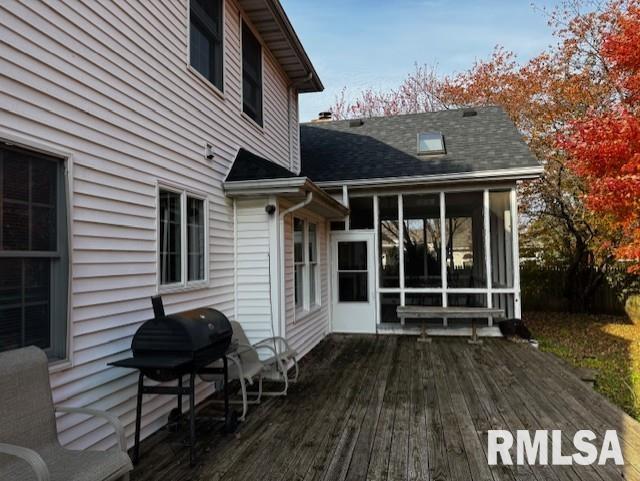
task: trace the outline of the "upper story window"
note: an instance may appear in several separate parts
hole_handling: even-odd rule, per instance
[[[165,188],[160,188],[158,205],[159,209],[159,282],[161,286],[184,287],[190,284],[206,281],[206,244],[205,219],[206,211],[204,199],[190,194],[184,191]]]
[[[66,210],[63,160],[33,152],[0,146],[0,352],[30,345],[38,346],[46,352],[50,359],[62,359],[66,357],[68,263]]]
[[[222,0],[190,0],[190,65],[220,90],[223,91],[223,27]]]
[[[441,132],[423,132],[418,134],[418,154],[442,154],[446,153],[445,147],[444,138]]]
[[[262,51],[260,43],[246,23],[243,22],[242,29],[242,48],[243,98],[243,112],[251,118],[262,127],[263,121],[262,92]]]

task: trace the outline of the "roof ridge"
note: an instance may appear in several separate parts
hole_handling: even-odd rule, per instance
[[[320,126],[328,124],[334,124],[352,121],[350,120],[362,119],[366,121],[378,121],[388,119],[393,119],[403,117],[428,116],[442,114],[449,114],[463,111],[469,109],[486,110],[495,109],[499,109],[505,113],[505,109],[501,105],[495,104],[477,106],[473,105],[468,106],[424,112],[404,113],[388,115],[365,117],[355,117],[343,119],[319,122],[310,121],[306,122],[301,122],[300,125],[305,125]]]

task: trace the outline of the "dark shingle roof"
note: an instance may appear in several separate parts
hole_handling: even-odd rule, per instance
[[[365,119],[363,125],[351,127],[349,120],[320,123],[301,124],[301,139],[302,175],[309,177],[315,182],[460,173],[534,166],[540,165],[531,153],[514,125],[502,108],[492,106],[476,108],[477,116],[463,117],[463,110],[450,110],[437,112]],[[444,135],[446,155],[417,155],[417,133],[438,130]]]
[[[231,169],[226,179],[227,182],[236,181],[286,178],[298,177],[294,173],[283,167],[253,153],[241,148],[238,153],[235,159]]]

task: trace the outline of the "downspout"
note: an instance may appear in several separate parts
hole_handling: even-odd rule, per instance
[[[286,338],[286,307],[285,284],[285,246],[284,223],[285,216],[289,214],[305,207],[311,203],[313,199],[313,192],[307,192],[305,200],[288,208],[279,214],[279,235],[280,239],[279,246],[279,253],[280,259],[279,263],[280,267],[280,276],[279,280],[280,286],[280,296],[279,309],[278,309],[280,316],[280,331],[279,335]]]
[[[291,96],[294,88],[290,85],[287,89],[287,111],[288,117],[287,121],[288,131],[288,152],[289,160],[288,158],[289,167],[289,171],[293,172],[293,161],[292,146],[291,123]]]

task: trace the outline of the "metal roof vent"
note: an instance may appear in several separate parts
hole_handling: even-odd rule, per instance
[[[478,115],[477,111],[475,109],[471,108],[468,108],[463,110],[463,117],[473,117]]]
[[[349,121],[349,127],[358,127],[363,125],[364,124],[364,120],[362,119],[353,119]]]

